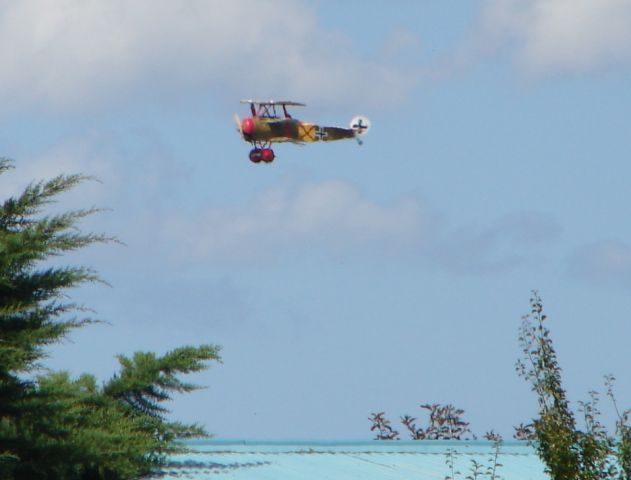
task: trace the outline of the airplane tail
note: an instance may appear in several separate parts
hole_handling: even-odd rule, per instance
[[[354,131],[356,140],[360,146],[364,141],[360,138],[365,135],[370,130],[371,126],[371,122],[367,117],[361,116],[354,116],[350,122],[350,128]]]

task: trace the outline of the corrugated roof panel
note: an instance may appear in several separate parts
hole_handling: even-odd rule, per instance
[[[388,441],[353,442],[277,442],[210,441],[186,443],[189,452],[171,457],[170,465],[158,478],[172,480],[185,478],[194,480],[217,479],[249,480],[253,479],[294,480],[408,480],[412,479],[443,480],[452,473],[447,462],[451,451],[457,480],[470,475],[474,460],[485,468],[493,464],[494,447],[490,442],[444,441],[435,442],[419,441],[410,442]],[[547,480],[543,466],[533,449],[522,442],[508,442],[501,447],[497,472],[500,478],[511,480]]]

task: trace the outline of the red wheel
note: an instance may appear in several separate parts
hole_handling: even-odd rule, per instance
[[[266,148],[261,151],[261,157],[263,161],[267,163],[271,163],[274,159],[275,155],[272,149]]]
[[[254,163],[259,163],[262,159],[262,153],[261,149],[255,148],[250,151],[249,156],[250,161]]]

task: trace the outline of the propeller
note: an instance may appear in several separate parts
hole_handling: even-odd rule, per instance
[[[236,126],[236,128],[240,135],[243,136],[241,119],[240,118],[237,113],[234,113],[233,116]]]

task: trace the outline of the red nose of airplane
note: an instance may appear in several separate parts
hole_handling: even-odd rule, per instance
[[[243,134],[247,136],[252,136],[254,132],[255,128],[255,126],[254,122],[252,118],[245,118],[242,123],[241,128]]]

